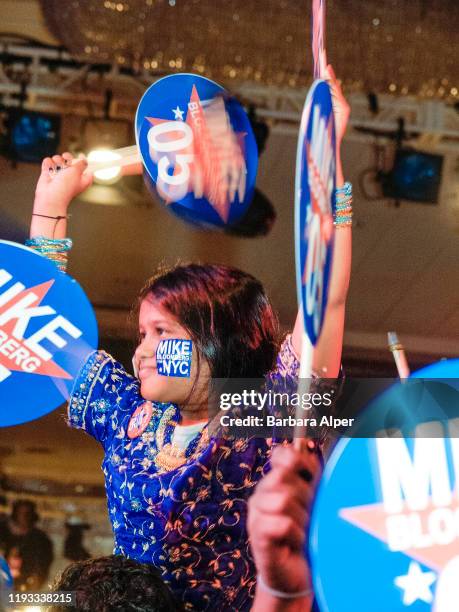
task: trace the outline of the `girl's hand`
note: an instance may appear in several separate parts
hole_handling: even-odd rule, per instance
[[[51,158],[45,158],[42,163],[41,173],[37,185],[35,195],[34,212],[54,216],[61,215],[65,216],[71,201],[88,187],[92,184],[93,178],[92,174],[84,172],[87,167],[87,162],[83,159],[72,165],[73,156],[67,152],[60,155],[56,155]]]
[[[331,89],[333,107],[334,113],[336,137],[336,145],[338,151],[346,130],[351,110],[343,94],[331,64],[327,66],[325,77]]]

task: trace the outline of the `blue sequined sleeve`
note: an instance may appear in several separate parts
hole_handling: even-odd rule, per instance
[[[275,367],[266,377],[267,387],[277,390],[281,388],[287,390],[293,390],[298,384],[300,363],[292,344],[291,334],[289,334],[283,342],[279,351]],[[345,374],[341,366],[339,375],[336,379],[320,378],[314,370],[311,375],[312,382],[311,383],[313,390],[332,391],[337,397]]]
[[[297,392],[300,363],[292,345],[291,335],[288,335],[282,344],[278,354],[275,368],[270,372],[266,378],[266,388],[275,392],[292,394]],[[311,375],[311,385],[309,391],[311,393],[319,393],[323,394],[327,393],[331,395],[332,401],[327,413],[337,416],[339,407],[339,397],[344,379],[343,369],[341,368],[337,379],[332,379],[319,377],[314,371]],[[325,441],[329,433],[329,429],[326,425],[322,427],[318,427],[316,431],[317,437],[322,444]],[[318,416],[322,416],[321,412],[314,408],[308,413],[310,417]]]
[[[102,350],[91,353],[75,381],[68,408],[68,420],[71,427],[82,429],[104,445],[112,434],[111,417],[114,411],[132,406],[141,399],[138,380],[127,373],[122,365]]]
[[[267,375],[266,380],[267,388],[276,390],[283,388],[292,390],[297,387],[298,381],[300,362],[293,348],[290,333],[283,342],[279,351],[274,369]]]

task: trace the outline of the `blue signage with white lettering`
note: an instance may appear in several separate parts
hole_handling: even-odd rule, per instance
[[[302,117],[297,152],[295,194],[295,247],[298,300],[302,305],[304,326],[312,345],[315,345],[319,336],[325,314],[332,257],[334,229],[333,216],[336,205],[336,159],[334,118],[330,88],[325,81],[316,80],[308,93]]]
[[[98,339],[97,324],[93,310],[83,290],[75,280],[59,271],[50,260],[19,244],[0,240],[0,426],[11,426],[38,418],[51,411],[67,400],[73,385],[73,381],[89,353],[96,348]]]
[[[135,123],[137,143],[146,172],[144,177],[164,206],[184,220],[204,228],[222,228],[238,221],[246,211],[253,197],[258,163],[257,146],[249,120],[241,104],[216,83],[199,75],[187,74],[174,74],[158,80],[146,91],[138,106]]]
[[[391,388],[373,401],[359,418],[357,427],[351,433],[354,437],[340,440],[329,458],[318,489],[311,520],[309,548],[313,572],[314,590],[321,611],[344,612],[401,612],[407,610],[411,612],[451,612],[459,600],[459,499],[458,495],[459,469],[459,380],[435,378],[451,371],[447,366],[444,371],[437,365],[422,371],[423,378],[411,378]]]
[[[183,339],[164,339],[159,342],[156,353],[157,373],[164,376],[177,377],[190,377],[191,371],[192,349],[192,341]]]

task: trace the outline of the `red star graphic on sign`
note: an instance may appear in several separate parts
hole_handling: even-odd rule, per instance
[[[26,344],[26,340],[17,338],[13,335],[13,331],[16,325],[17,317],[11,319],[0,328],[0,332],[7,335],[9,339],[4,339],[0,344],[0,365],[8,370],[13,371],[26,373],[26,371],[20,366],[28,358],[32,358],[39,363],[38,367],[32,372],[27,372],[45,376],[51,376],[56,378],[69,379],[73,377],[51,360],[45,361],[39,356]],[[50,289],[54,282],[54,279],[49,281],[24,290],[19,293],[5,304],[0,307],[0,316],[19,302],[29,295],[33,295],[33,300],[27,302],[29,308],[38,306]]]
[[[412,535],[414,526],[423,546],[400,551],[439,573],[450,560],[458,555],[458,543],[457,538],[453,538],[451,542],[442,545],[429,543],[428,534],[423,533],[423,526],[428,525],[429,516],[437,508],[431,504],[423,510],[414,512],[406,507],[401,514],[411,519],[409,531]],[[367,505],[345,508],[340,511],[340,516],[345,520],[383,542],[387,543],[388,539],[386,521],[391,515],[386,512],[382,503],[376,503]],[[459,511],[459,501],[457,501],[449,508],[453,513]]]
[[[326,242],[330,241],[333,229],[332,217],[328,208],[323,205],[329,202],[330,196],[328,192],[328,186],[323,181],[319,169],[316,164],[314,159],[311,154],[311,149],[308,142],[306,149],[309,176],[311,207],[312,213],[319,215],[321,222],[321,231],[323,238]],[[329,121],[327,127],[327,141],[332,143],[332,122]]]
[[[234,133],[227,114],[223,98],[218,96],[208,104],[202,104],[195,86],[193,86],[188,106],[185,123],[191,128],[193,135],[192,143],[180,150],[180,156],[190,156],[192,162],[187,162],[190,171],[186,193],[193,192],[196,198],[206,198],[222,220],[226,223],[229,216],[231,204],[238,193],[240,203],[245,194],[246,166],[244,156],[244,143],[245,133]],[[183,164],[177,159],[172,176],[178,176],[183,170]],[[148,122],[155,126],[170,120],[159,118],[147,117]],[[183,137],[182,133],[172,131],[167,134],[170,140]],[[171,196],[166,197],[166,204],[175,201],[173,186],[170,191]],[[173,111],[176,118],[183,113],[178,107]],[[154,152],[152,156],[156,160],[158,153]],[[182,194],[177,200],[182,199]]]
[[[323,183],[319,170],[311,154],[309,143],[306,149],[309,178],[311,206],[308,211],[308,222],[305,228],[305,239],[309,241],[309,237],[308,233],[310,228],[309,222],[313,215],[317,215],[320,221],[320,232],[321,240],[327,244],[330,242],[333,234],[333,219],[328,209],[324,209],[323,202],[327,202],[329,198],[327,185]],[[303,272],[303,283],[307,284],[307,276],[306,272],[307,262],[306,260]],[[331,122],[328,123],[328,137],[331,142]],[[314,256],[318,257],[319,255],[317,242],[314,242],[316,249]]]

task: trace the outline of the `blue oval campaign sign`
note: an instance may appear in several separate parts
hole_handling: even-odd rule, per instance
[[[334,118],[330,88],[325,81],[317,80],[308,93],[302,117],[297,152],[295,194],[295,247],[298,300],[302,305],[305,331],[314,346],[319,336],[325,314],[331,266],[334,228],[333,223],[333,215],[336,205],[336,159]]]
[[[228,96],[224,89],[209,79],[191,74],[174,74],[158,80],[144,94],[137,110],[135,123],[137,144],[147,173],[146,178],[166,207],[184,220],[205,228],[220,228],[237,222],[246,211],[253,197],[258,161],[257,147],[249,120],[243,108],[235,99]]]
[[[98,338],[97,324],[93,310],[85,294],[77,282],[58,270],[54,264],[46,258],[19,244],[0,240],[0,426],[4,427],[23,423],[40,417],[56,408],[68,398],[74,379],[89,353],[97,347]]]
[[[424,370],[422,379],[408,379],[405,383],[396,385],[374,400],[359,418],[359,425],[351,434],[358,437],[341,440],[331,454],[320,483],[312,514],[309,545],[315,592],[321,611],[342,612],[402,612],[453,611],[459,596],[457,574],[459,562],[459,387],[456,380],[427,378],[431,372]]]
[[[459,383],[459,359],[445,359],[425,367],[411,374],[412,378],[433,378],[454,379],[458,379],[458,385]]]

